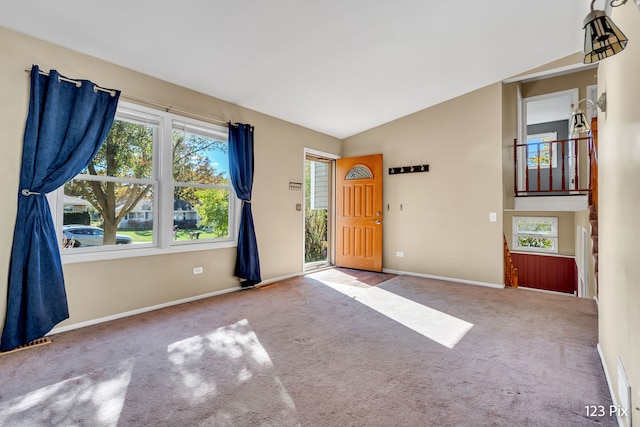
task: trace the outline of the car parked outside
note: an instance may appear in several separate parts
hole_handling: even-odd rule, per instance
[[[72,239],[75,239],[74,247],[103,246],[104,231],[102,228],[83,225],[63,225],[63,233],[68,242]],[[116,237],[116,245],[125,244],[132,244],[132,238],[128,236],[117,234]]]

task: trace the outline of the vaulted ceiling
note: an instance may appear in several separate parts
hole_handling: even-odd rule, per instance
[[[16,1],[2,1],[0,21],[1,26],[61,45],[236,104],[340,138],[344,138],[580,51],[582,47],[582,21],[590,8],[587,0],[460,0],[444,1],[422,0],[324,0],[192,0],[181,2],[165,0],[67,0],[60,2],[45,0]]]

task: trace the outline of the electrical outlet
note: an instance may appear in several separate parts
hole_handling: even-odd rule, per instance
[[[397,251],[396,254],[397,257],[404,257],[404,253],[400,251]]]
[[[203,267],[194,267],[193,269],[193,273],[194,275],[198,274],[202,274],[203,272]]]

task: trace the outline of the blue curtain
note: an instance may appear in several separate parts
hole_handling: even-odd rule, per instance
[[[40,73],[38,66],[33,66],[31,72],[31,88],[29,109],[24,136],[17,214],[9,272],[7,309],[5,323],[0,343],[0,351],[5,351],[30,342],[45,335],[57,324],[69,316],[58,242],[48,203],[45,195],[61,186],[84,169],[97,152],[108,132],[113,121],[120,93],[116,91],[107,92],[100,90],[90,81],[82,80],[75,84],[70,82],[53,69],[48,76]]]
[[[238,242],[235,275],[241,279],[241,287],[249,287],[261,282],[259,257],[251,206],[251,198],[254,170],[254,155],[253,151],[254,141],[254,128],[247,124],[229,123],[229,162],[231,181],[238,197],[242,202],[242,208]]]

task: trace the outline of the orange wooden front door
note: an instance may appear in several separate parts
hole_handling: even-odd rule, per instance
[[[383,218],[382,199],[382,154],[338,159],[336,182],[337,191],[336,198],[336,266],[372,271],[382,271],[382,222]]]

